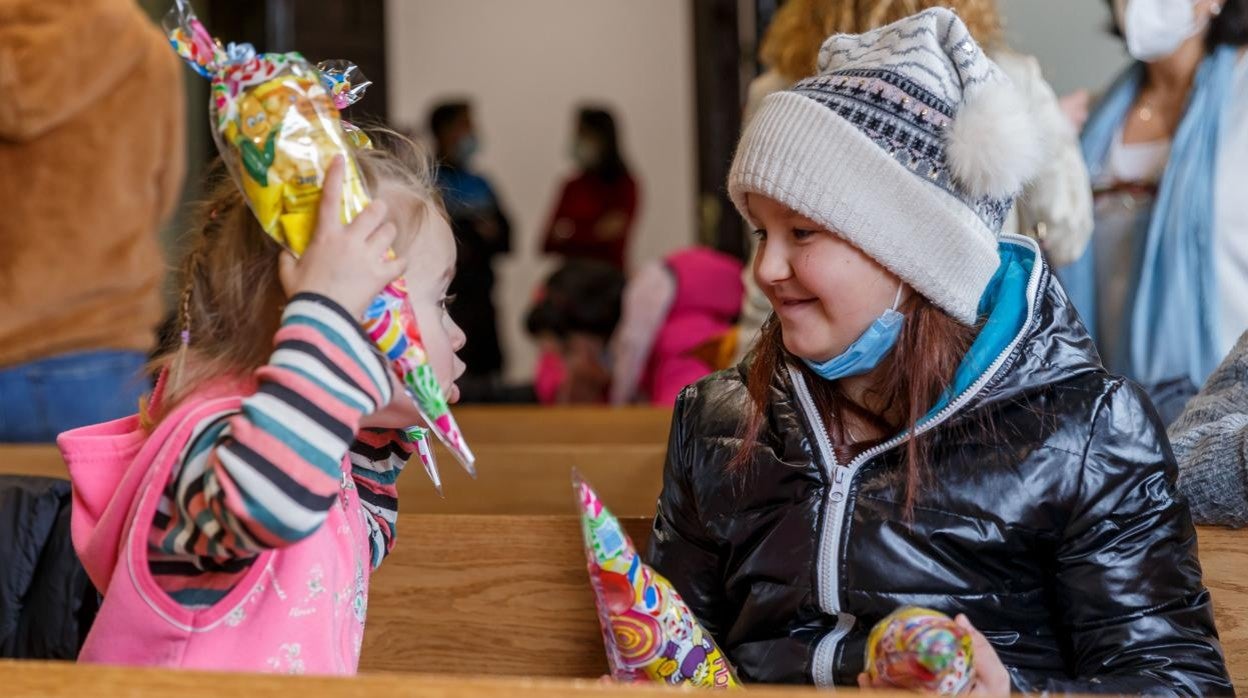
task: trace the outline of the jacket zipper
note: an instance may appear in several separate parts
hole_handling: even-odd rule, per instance
[[[828,437],[825,420],[816,408],[804,375],[795,366],[787,366],[802,411],[815,434],[820,457],[828,466],[829,486],[817,561],[818,602],[825,612],[838,616],[837,625],[822,638],[816,647],[812,665],[814,682],[821,687],[833,687],[836,651],[840,643],[853,627],[855,618],[840,609],[839,561],[837,554],[845,523],[845,513],[854,476],[866,462],[904,442],[910,432],[905,432],[864,452],[845,466],[837,462]],[[1037,294],[1043,269],[1038,246],[1032,240],[1014,235],[1003,235],[1002,240],[1020,242],[1035,252],[1037,259],[1027,286],[1028,320],[1010,343],[976,381],[930,419],[916,426],[914,434],[918,436],[940,425],[963,407],[983,389],[1036,324]]]

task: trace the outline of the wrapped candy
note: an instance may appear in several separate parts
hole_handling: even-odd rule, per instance
[[[335,59],[319,62],[316,67],[320,74],[323,85],[329,93],[336,109],[341,111],[360,100],[372,82],[368,80],[356,65],[348,61]],[[366,133],[346,120],[340,120],[343,130],[349,142],[358,149],[371,149],[372,144]]]
[[[740,685],[726,658],[670,583],[642,560],[616,517],[605,508],[591,487],[575,474],[573,484],[581,518],[589,570],[612,677],[621,682],[646,682],[714,688],[736,688]]]
[[[972,640],[969,633],[947,616],[939,612],[915,607],[906,607],[893,612],[874,627],[868,637],[865,659],[866,674],[873,680],[880,680],[900,688],[938,693],[942,695],[957,695],[969,690],[973,672]]]
[[[297,256],[305,250],[313,232],[326,169],[336,155],[344,156],[346,169],[341,206],[344,223],[354,219],[370,201],[353,154],[353,148],[371,146],[362,132],[342,123],[339,110],[361,98],[369,83],[354,65],[343,61],[325,61],[315,68],[298,53],[258,54],[248,43],[223,45],[208,34],[186,0],[177,0],[163,23],[175,50],[200,74],[211,79],[211,121],[218,150],[265,233]],[[474,456],[465,442],[428,360],[402,277],[391,283],[372,301],[361,324],[384,355],[429,427],[474,477]],[[423,437],[418,443],[423,465],[440,493],[441,485],[436,463]],[[416,428],[408,434],[424,433]]]

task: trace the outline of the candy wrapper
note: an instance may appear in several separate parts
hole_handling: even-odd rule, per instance
[[[372,84],[355,64],[342,60],[328,60],[318,63],[316,67],[321,77],[322,84],[329,93],[335,108],[340,111],[362,99],[366,90]],[[366,133],[346,120],[341,120],[341,124],[348,141],[358,149],[372,148],[372,144]]]
[[[944,614],[923,608],[907,607],[895,611],[877,624],[868,637],[865,660],[866,671],[873,680],[879,679],[900,688],[938,693],[942,695],[959,695],[969,689],[973,672],[972,640],[969,633]]]
[[[581,518],[589,570],[612,677],[620,682],[646,682],[714,688],[736,688],[740,686],[726,658],[670,583],[642,560],[616,517],[605,508],[591,487],[575,474],[573,484]]]
[[[219,153],[266,233],[297,256],[305,250],[313,232],[326,169],[335,156],[342,155],[347,163],[341,206],[344,222],[352,220],[370,201],[352,151],[369,145],[366,135],[341,121],[339,110],[359,99],[369,84],[354,65],[343,61],[328,61],[314,67],[298,53],[258,54],[249,44],[229,44],[227,48],[208,34],[186,0],[177,0],[164,23],[174,49],[199,73],[211,80],[211,122]],[[463,438],[428,360],[402,277],[385,288],[370,304],[362,324],[414,401],[427,424],[473,476],[475,458]],[[438,469],[425,442],[420,456],[431,479],[441,492]]]

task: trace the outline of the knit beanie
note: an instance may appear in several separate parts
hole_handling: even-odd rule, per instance
[[[817,75],[767,98],[742,135],[729,177],[729,193],[740,212],[757,227],[745,204],[748,192],[767,196],[844,238],[959,321],[970,326],[977,320],[979,300],[999,265],[997,237],[1016,195],[1039,168],[1045,153],[1023,97],[974,41],[960,17],[945,8],[935,8],[861,35],[833,35],[821,46]]]

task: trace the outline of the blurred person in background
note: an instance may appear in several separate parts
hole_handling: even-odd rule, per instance
[[[592,260],[570,260],[555,271],[539,289],[526,320],[527,331],[539,344],[539,356],[534,385],[538,400],[542,404],[606,403],[611,377],[608,344],[620,320],[622,295],[625,284],[623,273],[611,264]]]
[[[570,152],[576,167],[574,175],[564,183],[545,232],[543,252],[560,256],[567,260],[582,259],[602,261],[624,270],[629,239],[638,210],[638,186],[621,153],[616,122],[610,111],[598,108],[583,108],[578,111]]]
[[[467,365],[467,373],[461,381],[461,393],[465,401],[474,401],[495,392],[504,366],[504,360],[499,337],[497,313],[493,296],[496,280],[494,266],[495,258],[511,251],[511,225],[497,194],[488,180],[472,169],[472,161],[480,148],[470,104],[462,101],[440,103],[430,114],[429,129],[434,140],[438,165],[437,179],[459,248],[458,270],[449,292],[455,297],[449,312],[471,340],[459,354]]]
[[[61,431],[134,413],[147,386],[141,372],[162,315],[162,284],[166,270],[157,235],[179,200],[185,165],[182,67],[165,38],[133,0],[10,0],[0,4],[0,187],[5,196],[0,223],[0,442],[51,442]]]
[[[937,6],[955,10],[978,42],[1026,97],[1041,131],[1040,137],[1050,144],[1054,155],[1021,195],[1003,229],[1036,238],[1053,266],[1071,263],[1084,252],[1093,227],[1091,187],[1076,131],[1082,95],[1076,95],[1063,106],[1044,78],[1035,58],[1013,52],[1003,43],[1001,19],[995,0],[788,0],[776,12],[760,46],[759,59],[766,69],[749,87],[744,122],[748,123],[764,97],[815,74],[819,50],[825,39],[834,34],[859,34]],[[739,359],[750,349],[763,323],[771,313],[771,306],[754,282],[748,266],[744,279],[746,293],[736,336],[728,339]]]
[[[1248,168],[1248,0],[1107,0],[1117,31],[1124,39],[1128,53],[1136,60],[1107,90],[1084,126],[1082,142],[1096,190],[1095,233],[1085,255],[1058,274],[1098,346],[1107,369],[1143,384],[1167,424],[1174,420],[1248,327],[1248,203],[1244,196]]]
[[[614,266],[598,261],[575,260],[565,263],[545,282],[528,316],[527,327],[541,349],[534,387],[541,403],[609,403],[613,405],[645,404],[670,408],[683,388],[727,364],[731,357],[717,355],[714,340],[734,325],[740,309],[742,264],[737,258],[703,246],[692,246],[642,266],[628,282]]]
[[[645,265],[628,281],[623,294],[622,317],[611,342],[612,373],[610,401],[614,406],[641,402],[660,407],[672,408],[681,390],[714,371],[727,366],[731,357],[719,357],[713,340],[731,328],[738,318],[743,290],[741,261],[735,257],[703,246],[695,246],[672,253],[665,258]]]

